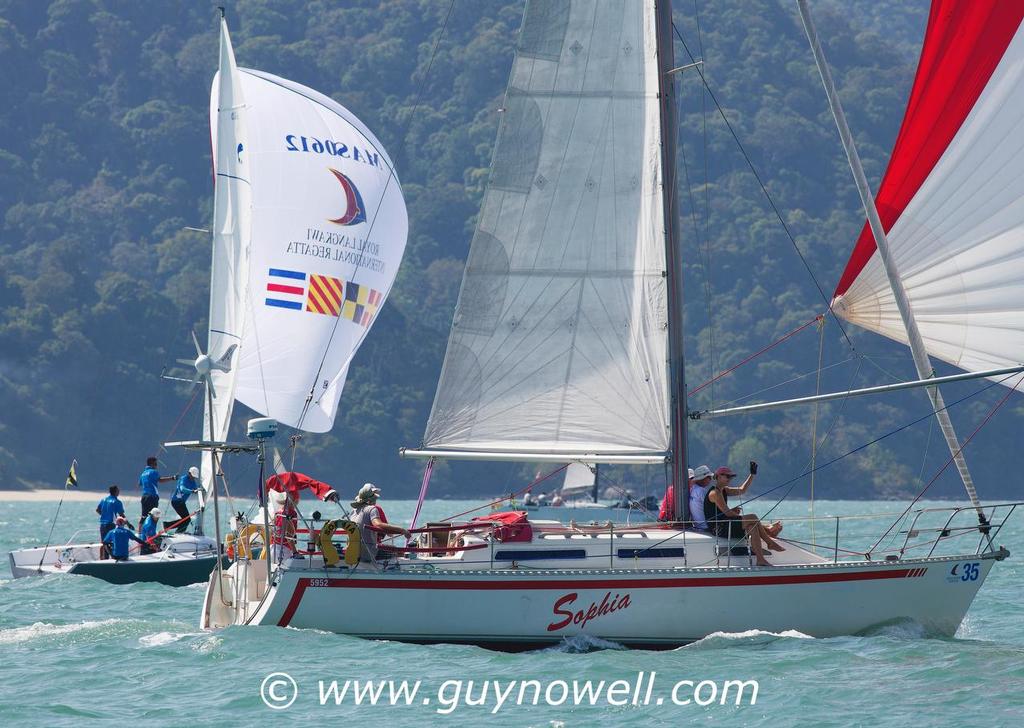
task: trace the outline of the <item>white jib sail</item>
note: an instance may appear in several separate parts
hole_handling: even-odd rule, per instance
[[[235,398],[258,412],[293,427],[312,432],[327,432],[333,425],[348,366],[379,312],[392,286],[407,241],[408,219],[400,185],[389,157],[378,140],[354,115],[332,99],[302,85],[262,72],[240,69],[236,77],[244,95],[247,138],[232,160],[248,172],[251,224],[244,332],[235,369]],[[214,80],[214,108],[220,83]]]
[[[425,447],[479,452],[576,454],[664,453],[669,441],[664,233],[662,215],[659,113],[654,3],[629,0],[582,2],[532,0],[527,5],[506,96],[491,172],[464,276],[440,382],[424,438]]]

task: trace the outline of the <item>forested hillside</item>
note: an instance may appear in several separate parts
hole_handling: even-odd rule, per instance
[[[0,346],[0,489],[62,483],[67,463],[75,456],[84,487],[129,483],[163,439],[197,437],[201,408],[189,387],[160,379],[176,358],[193,356],[189,331],[205,332],[209,295],[210,236],[186,228],[208,228],[212,209],[208,107],[210,83],[217,64],[217,3],[132,0],[0,0]],[[302,439],[296,467],[348,490],[373,479],[391,496],[414,496],[422,464],[398,459],[398,446],[419,444],[431,402],[490,157],[522,9],[522,2],[456,0],[428,74],[426,69],[451,0],[253,0],[226,3],[238,63],[303,82],[339,100],[375,131],[398,165],[410,215],[410,240],[396,287],[351,370],[334,431]],[[704,59],[703,72],[827,296],[831,293],[864,217],[793,4],[788,0],[676,0],[677,60]],[[692,389],[824,311],[825,305],[696,72],[686,71],[680,81],[680,205],[686,242],[687,380]],[[925,0],[818,0],[813,6],[869,176],[877,184],[900,122],[927,14]],[[691,461],[742,466],[752,457],[762,461],[766,488],[801,474],[810,458],[811,408],[690,425]],[[884,497],[916,492],[949,456],[928,418],[921,423],[823,469],[814,484],[817,497]],[[690,399],[696,408],[742,399],[814,393],[818,334],[813,325]],[[821,407],[817,425],[819,465],[928,413],[927,399],[918,391]],[[830,318],[824,331],[822,391],[912,377],[913,368],[902,347],[847,327],[852,345]],[[1004,498],[1024,491],[1014,475],[1024,460],[1017,445],[1024,400],[1015,394],[967,450],[982,496]],[[441,464],[434,473],[433,495],[490,494],[519,486],[535,467]],[[979,424],[1004,392],[995,387],[951,409],[965,435]],[[613,470],[610,478],[638,492],[665,481],[659,472]],[[955,474],[946,472],[929,494],[961,495]],[[181,452],[159,452],[169,472],[190,464]],[[950,403],[985,386],[973,382],[948,389]],[[803,477],[791,492],[805,497],[810,483]],[[236,482],[252,470],[240,463]]]

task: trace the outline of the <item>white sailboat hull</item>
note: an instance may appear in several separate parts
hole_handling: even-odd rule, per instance
[[[953,636],[992,565],[1005,551],[984,555],[882,562],[818,564],[788,567],[722,567],[695,569],[438,570],[428,573],[410,568],[376,572],[369,567],[352,570],[284,568],[263,605],[244,619],[243,623],[326,630],[368,638],[420,642],[461,642],[508,649],[528,649],[582,634],[635,647],[670,647],[689,643],[716,632],[739,632],[755,629],[777,632],[793,630],[816,637],[856,634],[885,623],[911,619],[931,634]],[[214,577],[208,590],[204,627],[221,626],[210,622],[209,606],[216,590]]]

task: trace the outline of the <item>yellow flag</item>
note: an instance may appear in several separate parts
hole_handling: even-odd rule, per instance
[[[77,476],[76,472],[77,460],[73,460],[69,470],[67,478],[65,487],[77,487]]]

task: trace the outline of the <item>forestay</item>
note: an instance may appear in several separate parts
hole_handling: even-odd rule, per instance
[[[1024,4],[1013,2],[934,0],[919,64],[903,124],[876,199],[890,247],[928,353],[966,370],[982,371],[1024,362],[1024,27]],[[866,225],[836,291],[835,312],[854,323],[906,344],[906,333],[869,229]]]
[[[234,76],[244,100],[245,139],[222,141],[217,120],[221,79],[214,79],[211,103],[211,124],[218,161],[218,194],[226,174],[234,188],[246,187],[248,198],[239,197],[232,209],[239,218],[251,217],[247,287],[243,300],[245,324],[235,370],[235,399],[291,427],[317,433],[332,428],[349,363],[387,299],[404,251],[409,226],[399,181],[380,142],[352,113],[328,97],[296,83],[258,71],[239,69]],[[243,284],[220,286],[215,272],[213,295],[239,296]]]
[[[582,2],[532,0],[527,5],[503,108],[490,176],[468,260],[438,388],[424,440],[427,448],[499,453],[601,454],[664,453],[669,447],[665,262],[662,208],[657,65],[653,2],[630,0]]]

